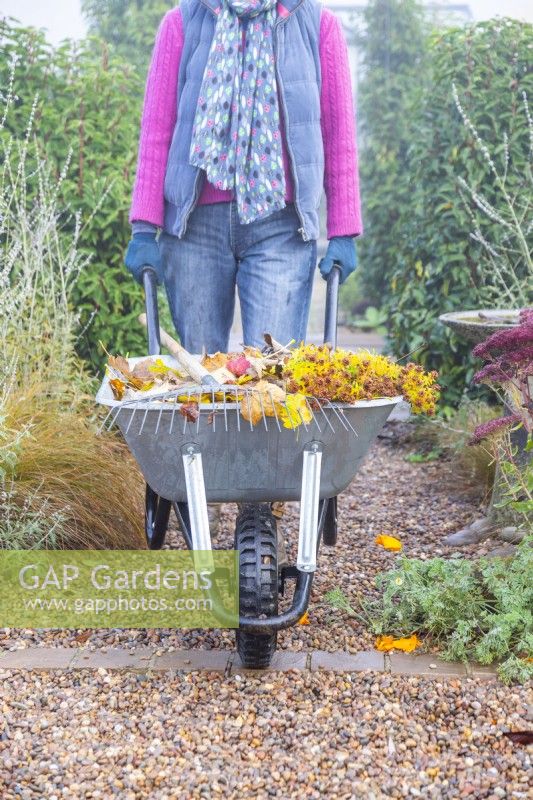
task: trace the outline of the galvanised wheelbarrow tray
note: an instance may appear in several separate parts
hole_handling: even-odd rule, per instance
[[[245,667],[267,667],[275,650],[277,631],[296,624],[308,606],[320,541],[332,547],[337,540],[337,497],[350,483],[379,432],[401,397],[356,402],[352,405],[314,402],[309,407],[311,420],[292,429],[284,427],[276,417],[265,416],[253,426],[243,418],[237,403],[219,397],[225,387],[229,399],[236,386],[202,385],[202,397],[211,395],[211,401],[200,403],[198,419],[190,421],[179,413],[180,402],[162,402],[153,398],[131,401],[116,401],[106,376],[95,399],[110,408],[109,417],[120,429],[147,482],[145,526],[149,548],[158,550],[164,544],[171,508],[175,512],[188,549],[201,551],[212,550],[206,503],[239,502],[234,548],[239,551],[239,628],[236,635],[238,650]],[[278,565],[277,522],[271,503],[300,500],[300,522],[296,566]],[[157,292],[153,270],[144,270],[149,355],[160,355]],[[339,269],[334,268],[327,284],[325,341],[336,345]],[[284,594],[287,578],[296,579],[291,608],[278,614],[278,596]],[[169,355],[161,357],[169,364],[178,365]],[[239,387],[240,396],[248,391],[243,385]],[[190,400],[199,396],[198,385]]]

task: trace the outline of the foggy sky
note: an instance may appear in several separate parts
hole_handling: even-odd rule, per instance
[[[77,38],[83,36],[85,28],[80,9],[80,3],[75,0],[12,0],[0,0],[0,14],[16,17],[24,24],[47,28],[49,40],[55,43],[66,37],[72,37]],[[470,0],[469,4],[476,19],[485,19],[499,14],[521,18],[533,23],[533,3],[529,0],[508,0],[503,4],[497,0]],[[353,0],[333,0],[332,5],[351,5]]]

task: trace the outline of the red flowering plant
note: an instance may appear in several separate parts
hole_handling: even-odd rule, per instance
[[[524,516],[529,529],[533,529],[533,462],[529,455],[533,448],[533,307],[521,311],[518,325],[495,333],[474,348],[473,355],[483,359],[488,363],[474,376],[475,383],[487,383],[501,396],[512,413],[477,426],[470,444],[478,444],[486,439],[496,459],[505,486],[503,494],[504,498],[497,506],[507,506]],[[529,435],[524,454],[510,441],[510,429],[524,427]]]
[[[475,383],[486,383],[502,387],[509,405],[515,413],[509,416],[494,420],[478,427],[474,434],[475,441],[479,442],[497,430],[517,424],[523,424],[530,435],[533,431],[533,309],[525,309],[520,313],[519,325],[495,333],[474,348],[473,355],[488,362],[474,377]]]

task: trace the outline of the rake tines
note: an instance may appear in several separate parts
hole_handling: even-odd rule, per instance
[[[320,434],[326,425],[334,435],[336,431],[333,420],[337,421],[341,430],[357,436],[357,432],[346,414],[342,405],[323,401],[312,397],[305,397],[305,409],[291,410],[286,402],[275,401],[273,392],[267,389],[266,395],[252,387],[238,386],[232,384],[209,387],[197,384],[176,388],[165,392],[126,399],[113,405],[101,426],[100,431],[117,423],[119,415],[129,412],[129,416],[125,429],[125,435],[129,432],[137,415],[143,414],[136,434],[141,436],[149,418],[155,419],[154,436],[160,432],[166,414],[168,414],[168,435],[172,434],[176,424],[176,414],[180,413],[183,419],[180,433],[184,436],[188,431],[198,435],[204,419],[212,431],[216,433],[216,415],[220,412],[223,418],[225,432],[230,431],[230,421],[233,414],[237,431],[262,429],[269,431],[269,418],[274,421],[278,431],[283,432],[278,409],[283,408],[284,428],[297,433],[301,425],[307,433],[314,425]],[[148,415],[157,412],[157,416]],[[242,422],[248,423],[244,428]]]

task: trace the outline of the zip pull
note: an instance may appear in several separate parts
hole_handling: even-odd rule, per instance
[[[309,240],[306,234],[304,227],[302,227],[298,229],[298,232],[301,236],[304,241],[309,241]]]

